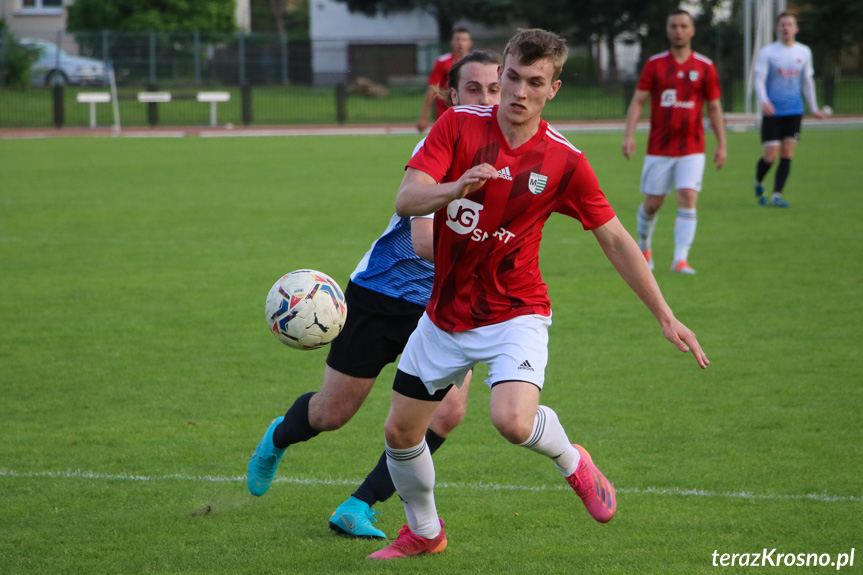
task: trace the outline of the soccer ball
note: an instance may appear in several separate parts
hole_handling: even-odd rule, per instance
[[[308,350],[319,348],[331,342],[340,332],[346,319],[347,309],[343,292],[337,283],[326,274],[313,270],[297,270],[284,275],[273,285],[267,297],[265,308],[266,318],[271,331],[277,339],[286,345],[295,349]]]

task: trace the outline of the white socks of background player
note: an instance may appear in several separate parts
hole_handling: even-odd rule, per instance
[[[407,449],[396,449],[386,446],[387,466],[396,490],[403,502],[409,527],[414,534],[430,539],[436,537],[440,532],[441,528],[436,508],[434,496],[435,471],[431,453],[424,439],[421,444]]]
[[[561,473],[567,477],[575,472],[580,459],[579,452],[573,447],[560,423],[557,415],[552,409],[545,406],[539,406],[535,418],[533,432],[527,441],[519,445],[550,458]]]
[[[658,214],[656,213],[651,217],[647,216],[642,205],[640,205],[637,214],[637,232],[639,248],[644,252],[647,251],[651,251],[651,241],[654,230],[656,226],[657,218]]]
[[[689,251],[693,243],[697,225],[697,213],[696,209],[687,209],[679,208],[675,222],[674,237],[675,246],[673,262],[687,261]]]

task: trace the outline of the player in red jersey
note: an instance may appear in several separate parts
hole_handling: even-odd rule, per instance
[[[455,27],[451,39],[451,52],[444,54],[437,59],[428,78],[428,86],[423,104],[421,115],[417,123],[418,132],[424,132],[429,126],[428,116],[433,103],[435,103],[435,119],[439,118],[449,106],[448,102],[439,95],[448,90],[448,82],[449,72],[453,65],[470,52],[472,45],[472,40],[469,30],[465,27]]]
[[[686,10],[677,9],[670,12],[667,21],[667,34],[671,48],[650,58],[645,65],[627,113],[625,135],[622,146],[623,155],[628,159],[635,153],[634,132],[646,101],[650,97],[650,129],[647,152],[641,179],[641,190],[644,200],[638,210],[637,231],[639,245],[652,270],[653,266],[651,242],[659,210],[667,194],[676,193],[678,208],[674,231],[675,247],[671,271],[687,274],[696,273],[687,262],[695,234],[697,222],[696,201],[701,188],[705,161],[705,140],[702,115],[705,100],[717,145],[713,159],[717,170],[725,164],[726,144],[717,71],[710,60],[691,49],[691,40],[695,33],[692,17]]]
[[[389,416],[385,428],[387,461],[390,473],[405,508],[408,523],[391,545],[369,556],[377,560],[441,552],[447,544],[443,523],[437,515],[434,497],[434,466],[423,435],[440,399],[476,363],[488,364],[491,422],[508,441],[549,457],[598,522],[610,521],[616,510],[614,490],[584,449],[571,443],[552,408],[538,405],[548,356],[547,345],[551,313],[547,290],[537,267],[542,226],[553,211],[578,219],[586,230],[591,230],[610,261],[660,323],[664,335],[682,351],[691,351],[702,369],[709,363],[694,334],[674,317],[640,251],[611,209],[585,156],[539,117],[546,102],[554,97],[561,85],[559,77],[567,52],[564,39],[543,30],[521,30],[508,42],[501,71],[501,102],[498,107],[468,106],[449,109],[432,128],[422,150],[410,160],[396,199],[397,212],[404,216],[434,213],[434,283],[430,302],[402,355],[394,383]]]

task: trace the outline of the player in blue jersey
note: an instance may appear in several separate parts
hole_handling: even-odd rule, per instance
[[[363,404],[382,368],[397,359],[422,314],[430,296],[433,279],[432,219],[393,216],[383,235],[374,242],[354,271],[345,291],[348,313],[343,331],[331,344],[320,391],[307,393],[297,398],[285,416],[273,420],[249,461],[247,479],[249,491],[254,495],[263,495],[272,484],[280,461],[288,446],[313,438],[321,432],[339,429],[348,422]],[[377,465],[354,494],[338,508],[329,521],[330,530],[357,537],[387,538],[385,533],[373,526],[377,520],[371,506],[390,497],[395,491],[386,463],[386,457],[382,455]],[[453,104],[491,105],[499,103],[498,56],[484,52],[473,52],[453,66],[449,78],[450,94]],[[470,373],[463,386],[448,393],[434,419],[430,422],[426,437],[432,451],[436,450],[464,417]],[[413,153],[423,145],[420,141]]]
[[[763,114],[761,130],[763,153],[757,164],[755,182],[755,197],[761,205],[777,207],[789,207],[788,202],[781,197],[789,174],[794,150],[799,139],[804,108],[801,93],[805,96],[811,113],[818,119],[825,117],[817,105],[813,76],[812,51],[806,46],[795,41],[799,29],[795,15],[783,11],[777,18],[777,32],[779,40],[761,49],[755,68],[755,90]],[[764,193],[763,180],[778,156],[780,158],[776,173],[772,197],[768,198]]]

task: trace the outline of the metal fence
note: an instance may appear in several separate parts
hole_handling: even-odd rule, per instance
[[[63,48],[69,56],[90,58],[113,70],[117,93],[116,108],[122,126],[291,125],[324,124],[377,124],[414,123],[418,118],[428,73],[441,48],[436,44],[329,41],[295,42],[277,34],[129,33],[107,32],[70,34],[60,32],[42,40]],[[33,85],[25,89],[0,88],[0,127],[77,127],[113,125],[115,118],[114,102],[94,102],[110,92],[110,84],[79,86],[61,77],[60,85]],[[588,47],[576,47],[563,72],[564,87],[543,113],[551,121],[622,119],[634,88],[631,78],[628,83],[609,85],[600,82]],[[816,83],[820,103],[832,106],[836,114],[863,114],[863,77],[818,77]],[[723,108],[728,112],[744,112],[743,73],[723,71]],[[7,78],[6,44],[0,35],[0,78]],[[477,48],[501,50],[505,41],[477,42]],[[57,65],[67,56],[57,56]],[[58,83],[56,74],[50,83]]]

